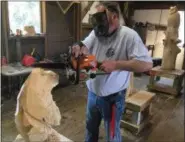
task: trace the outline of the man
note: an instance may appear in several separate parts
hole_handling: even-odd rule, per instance
[[[147,48],[144,45],[137,33],[133,30],[127,27],[120,25],[120,12],[118,4],[114,2],[101,2],[97,7],[97,12],[93,16],[92,22],[95,29],[79,44],[73,46],[73,53],[78,56],[88,50],[89,54],[96,55],[97,61],[102,62],[101,69],[104,71],[110,73],[109,75],[98,76],[94,79],[87,80],[88,94],[87,111],[86,130],[86,134],[85,141],[90,142],[97,142],[99,135],[99,126],[103,118],[105,127],[106,135],[106,140],[108,141],[121,142],[120,125],[121,116],[122,116],[125,104],[125,93],[129,83],[130,71],[135,72],[143,72],[147,71],[152,68],[152,61],[148,54]]]

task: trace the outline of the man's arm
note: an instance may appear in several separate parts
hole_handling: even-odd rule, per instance
[[[128,60],[123,60],[113,61],[107,60],[109,61],[104,61],[101,67],[105,72],[111,72],[117,70],[122,70],[134,72],[144,72],[149,70],[153,67],[153,63],[151,58],[148,54],[148,50],[147,49],[143,43],[141,39],[137,33],[136,32],[132,39],[128,39],[127,44],[128,42],[126,49],[127,47],[127,52]]]
[[[141,61],[133,59],[132,60],[126,61],[121,61],[123,60],[117,61],[116,66],[117,69],[119,70],[123,70],[135,72],[144,72],[149,70],[153,67],[153,63],[151,62],[149,62]]]
[[[144,72],[149,70],[153,67],[153,63],[151,58],[148,54],[148,52],[147,48],[146,48],[138,34],[135,34],[135,35],[131,42],[130,46],[127,47],[128,55],[129,60],[127,61],[122,61],[124,60],[117,61],[116,66],[117,69],[119,70],[123,70],[135,72]]]
[[[82,54],[86,54],[85,55],[89,53],[89,50],[93,45],[95,37],[94,31],[91,31],[89,35],[83,40],[80,42],[76,44],[72,47],[72,52],[75,56],[76,57],[77,57]]]
[[[135,72],[144,72],[149,70],[153,67],[153,63],[151,58],[148,54],[148,52],[147,48],[146,48],[138,34],[135,31],[135,34],[132,40],[130,41],[131,43],[127,48],[128,54],[127,52],[129,60],[127,61],[117,61],[116,66],[117,66],[116,68],[120,70],[123,70]]]

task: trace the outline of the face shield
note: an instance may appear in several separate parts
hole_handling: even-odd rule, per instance
[[[109,35],[109,24],[106,12],[105,10],[104,12],[100,12],[93,14],[91,18],[91,22],[93,26],[94,32],[95,30],[95,35],[98,37],[105,37]]]

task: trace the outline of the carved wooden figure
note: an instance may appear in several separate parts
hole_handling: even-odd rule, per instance
[[[23,85],[19,93],[17,100],[17,106],[15,116],[15,120],[16,126],[20,134],[21,135],[18,135],[14,142],[32,142],[36,141],[43,142],[48,141],[46,142],[51,142],[66,141],[66,138],[65,138],[53,129],[52,126],[56,126],[61,124],[60,123],[61,117],[59,109],[53,100],[51,92],[54,87],[58,84],[59,76],[55,73],[54,72],[36,68],[37,69],[33,69],[32,73],[31,73],[26,81]]]
[[[176,58],[179,53],[180,53],[180,49],[178,48],[177,44],[181,42],[178,38],[178,31],[180,23],[180,15],[176,6],[172,7],[170,7],[169,14],[168,18],[167,29],[165,33],[165,39],[163,41],[164,48],[163,52],[162,69],[169,70],[174,70],[175,68]]]

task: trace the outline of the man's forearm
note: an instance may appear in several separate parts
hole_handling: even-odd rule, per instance
[[[123,70],[135,72],[144,72],[149,70],[153,67],[153,63],[141,61],[135,60],[123,61],[122,59],[121,61],[117,61],[117,69],[119,70]]]

